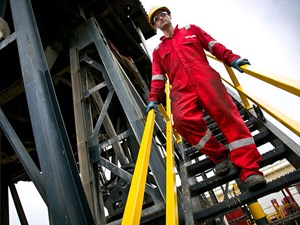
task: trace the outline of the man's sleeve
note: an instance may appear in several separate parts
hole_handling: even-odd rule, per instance
[[[229,66],[230,66],[232,62],[236,59],[240,58],[240,56],[236,54],[235,54],[229,49],[228,49],[222,44],[217,41],[208,34],[198,26],[194,26],[194,29],[196,29],[197,36],[200,38],[200,41],[203,47],[206,51],[208,51],[217,58],[222,61]]]
[[[157,50],[154,50],[153,54],[152,71],[151,89],[150,90],[148,101],[155,101],[159,103],[161,103],[163,99],[164,94],[165,80],[165,72],[162,67],[161,65],[161,61],[159,56]]]

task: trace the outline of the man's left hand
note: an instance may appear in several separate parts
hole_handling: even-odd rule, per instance
[[[147,104],[146,109],[146,113],[147,113],[152,109],[154,109],[155,114],[156,113],[158,106],[157,107],[158,103],[155,101],[151,101]]]
[[[249,59],[241,58],[237,58],[239,59],[235,59],[231,64],[232,67],[236,69],[240,72],[242,73],[244,72],[241,68],[242,65],[246,65],[246,64],[250,65],[249,61],[247,60]]]

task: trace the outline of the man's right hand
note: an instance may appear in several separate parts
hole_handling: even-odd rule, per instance
[[[244,72],[241,67],[243,65],[250,65],[249,61],[247,60],[249,59],[241,58],[237,58],[239,59],[235,59],[231,64],[232,67],[236,69],[240,72],[242,73]]]
[[[146,113],[147,113],[152,109],[154,109],[154,112],[158,111],[157,110],[157,106],[158,108],[157,104],[159,104],[155,101],[151,101],[147,104],[146,109]]]

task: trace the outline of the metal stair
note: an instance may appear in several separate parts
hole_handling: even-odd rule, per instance
[[[238,177],[239,174],[238,169],[231,167],[230,173],[223,177],[216,176],[214,175],[203,180],[203,174],[208,173],[212,174],[212,169],[214,168],[214,164],[207,158],[203,158],[200,160],[195,160],[202,156],[202,154],[192,147],[186,148],[183,154],[187,165],[185,169],[190,179],[193,178],[194,183],[189,185],[189,192],[192,199],[204,194],[215,188],[225,185],[234,180],[239,184],[244,191],[240,196],[233,197],[213,205],[208,205],[204,208],[194,210],[193,215],[195,224],[199,222],[214,218],[226,213],[235,208],[252,202],[271,193],[277,192],[300,181],[299,159],[299,146],[290,139],[270,122],[263,117],[258,117],[254,110],[251,111],[245,110],[241,104],[238,96],[228,89],[228,90],[237,106],[241,115],[250,131],[254,133],[253,137],[259,150],[265,145],[268,144],[272,145],[272,148],[262,154],[262,160],[260,164],[261,169],[276,162],[276,161],[285,159],[289,161],[295,169],[295,171],[271,181],[268,182],[267,186],[254,192],[247,191],[245,187]],[[208,126],[219,141],[225,144],[223,135],[222,134],[212,119],[207,115],[205,118],[208,123]],[[201,181],[197,182],[198,177]],[[227,193],[222,194],[227,195]]]

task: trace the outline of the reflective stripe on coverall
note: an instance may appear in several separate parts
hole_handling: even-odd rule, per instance
[[[151,89],[148,100],[161,103],[164,95],[164,85],[165,79],[164,74],[167,74],[171,85],[170,97],[172,102],[173,126],[182,137],[210,158],[215,163],[219,163],[228,157],[228,150],[224,145],[217,141],[208,129],[206,125],[206,121],[202,119],[204,111],[207,112],[216,123],[224,135],[228,144],[230,152],[230,160],[236,167],[241,169],[240,177],[243,182],[250,174],[262,174],[259,170],[258,164],[261,160],[261,156],[256,147],[250,131],[246,126],[236,107],[221,80],[220,76],[209,64],[203,49],[209,51],[220,60],[222,60],[225,64],[230,65],[233,60],[240,57],[214,39],[199,27],[194,25],[190,25],[181,29],[177,25],[171,38],[162,37],[161,42],[153,52],[152,75]]]

